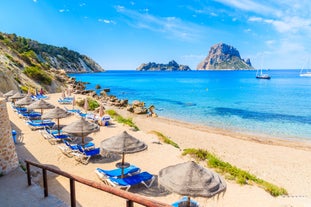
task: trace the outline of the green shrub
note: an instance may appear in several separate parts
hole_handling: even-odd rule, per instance
[[[31,67],[26,67],[23,72],[29,77],[33,79],[38,82],[49,85],[51,85],[52,81],[52,79],[45,71],[41,69],[37,66],[33,66]]]
[[[164,143],[169,144],[179,149],[180,148],[177,143],[176,143],[170,139],[166,136],[159,132],[155,131],[151,131],[150,133],[152,133],[158,136],[159,140],[163,141]]]
[[[194,157],[199,160],[203,161],[206,160],[207,162],[208,167],[214,168],[216,171],[225,175],[229,175],[230,178],[235,180],[238,183],[243,185],[246,184],[250,184],[254,183],[261,187],[271,194],[272,196],[287,195],[287,191],[283,188],[277,186],[268,182],[258,178],[254,175],[253,175],[248,172],[231,165],[230,163],[221,160],[213,154],[208,152],[208,151],[200,149],[196,149],[190,148],[192,149],[186,149],[183,151],[183,155],[187,155],[188,154]]]
[[[99,103],[95,100],[91,98],[87,97],[88,105],[88,110],[92,111],[99,107]],[[81,107],[84,107],[85,99],[82,100],[78,101],[76,101],[76,104]]]
[[[134,128],[134,130],[138,131],[139,129],[132,120],[133,119],[129,118],[127,119],[118,114],[116,111],[112,110],[106,110],[107,115],[108,114],[115,120],[119,123],[121,123],[129,126],[133,128]]]
[[[100,106],[98,102],[95,100],[90,98],[86,99],[88,100],[88,103],[89,109],[93,111],[94,110]]]

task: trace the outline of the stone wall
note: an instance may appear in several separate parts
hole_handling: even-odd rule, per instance
[[[6,99],[0,98],[0,174],[6,174],[18,167],[19,163],[15,147],[12,136],[12,131],[5,100]]]

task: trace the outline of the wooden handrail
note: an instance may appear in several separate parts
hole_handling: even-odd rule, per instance
[[[25,160],[26,164],[27,173],[28,185],[31,185],[30,165],[43,169],[43,175],[44,193],[45,197],[48,196],[48,187],[47,180],[46,171],[49,171],[65,177],[69,178],[70,182],[70,188],[71,206],[74,207],[76,206],[75,189],[75,181],[83,184],[106,192],[122,198],[126,199],[126,207],[133,207],[133,202],[149,207],[171,207],[171,205],[160,202],[126,191],[106,185],[102,183],[97,182],[80,177],[51,167],[46,165],[35,163],[31,161]]]

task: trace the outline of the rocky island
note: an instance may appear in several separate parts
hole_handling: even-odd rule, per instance
[[[139,66],[136,70],[139,71],[189,71],[191,70],[189,66],[185,65],[179,65],[176,61],[172,60],[167,64],[159,64],[154,62],[144,63]]]
[[[197,69],[198,70],[217,70],[232,69],[236,70],[245,69],[254,69],[251,64],[250,59],[246,59],[246,60],[242,59],[238,50],[232,46],[223,43],[219,43],[214,45],[210,48],[210,50],[208,56],[200,63],[198,64]]]

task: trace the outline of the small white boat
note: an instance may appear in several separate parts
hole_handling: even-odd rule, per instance
[[[311,71],[307,70],[309,69],[304,69],[304,65],[300,71],[300,77],[311,77]],[[308,64],[309,62],[309,58],[307,62]]]
[[[303,73],[300,73],[300,76],[303,77],[311,77],[311,72],[307,72]]]
[[[259,79],[271,79],[270,75],[266,73],[262,73],[262,69],[260,69],[260,73],[257,69],[256,78]]]

